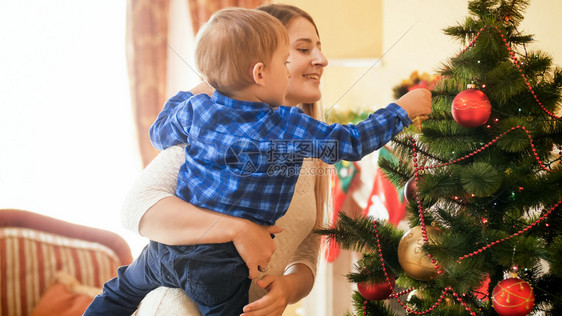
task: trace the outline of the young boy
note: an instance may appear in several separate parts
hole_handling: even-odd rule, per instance
[[[394,104],[378,111],[365,121],[355,125],[329,125],[306,116],[298,107],[282,107],[290,75],[286,66],[289,50],[289,40],[285,27],[276,19],[264,12],[245,9],[225,9],[216,13],[197,35],[196,62],[207,83],[216,89],[212,97],[181,92],[168,101],[150,131],[153,144],[160,150],[178,144],[189,144],[186,148],[186,161],[182,166],[178,175],[177,195],[192,204],[218,212],[248,219],[263,225],[272,225],[287,211],[304,157],[319,157],[330,164],[342,159],[357,160],[379,148],[404,127],[411,123],[405,110]],[[85,314],[115,315],[132,313],[144,295],[159,286],[182,288],[196,303],[203,315],[237,315],[248,302],[249,279],[248,270],[232,243],[185,246],[168,246],[151,241],[149,245],[130,266],[120,268],[118,277],[106,283],[103,293],[94,300]]]

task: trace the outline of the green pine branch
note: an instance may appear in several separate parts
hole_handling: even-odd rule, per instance
[[[340,211],[335,227],[326,227],[316,230],[316,233],[333,238],[345,249],[361,252],[369,253],[373,253],[377,251],[377,241],[374,232],[373,223],[375,220],[371,217],[366,217],[352,218]],[[384,221],[376,220],[377,226],[380,236],[380,241],[385,258],[389,265],[397,265],[396,249],[403,233],[390,224]]]
[[[421,248],[436,259],[443,272],[438,278],[427,282],[415,280],[402,271],[397,259],[397,247],[402,233],[377,224],[387,270],[400,277],[396,280],[397,287],[408,288],[414,286],[417,292],[400,299],[419,312],[432,306],[446,287],[451,286],[478,315],[497,315],[490,303],[492,291],[498,282],[506,278],[505,273],[515,266],[519,267],[518,276],[530,283],[535,294],[535,311],[551,315],[562,314],[562,289],[559,285],[562,279],[562,206],[550,209],[562,199],[562,172],[560,151],[562,147],[562,119],[554,117],[561,114],[562,96],[562,68],[554,67],[552,58],[546,53],[528,48],[533,42],[533,35],[524,34],[518,28],[529,0],[471,0],[468,5],[470,15],[456,25],[444,29],[445,33],[460,41],[459,53],[444,61],[438,72],[440,78],[433,91],[433,112],[420,131],[409,128],[393,138],[391,146],[396,159],[379,156],[379,166],[394,185],[401,189],[414,174],[413,143],[415,139],[417,166],[428,167],[417,171],[419,194],[425,224],[439,227],[443,233]],[[336,227],[322,232],[333,236],[343,247],[364,252],[357,264],[357,272],[348,274],[350,281],[383,280],[384,275],[377,251],[371,220],[342,218]],[[488,97],[493,109],[489,120],[480,127],[466,128],[454,120],[451,111],[452,100],[471,83]],[[466,315],[468,311],[448,293],[445,299],[430,315]],[[387,315],[389,311],[380,310],[379,302],[365,302],[358,294],[354,298],[359,309],[365,306],[367,315]],[[411,227],[421,224],[417,201],[411,201],[407,208],[407,220]],[[473,292],[489,278],[488,288]],[[486,295],[484,300],[476,294]]]

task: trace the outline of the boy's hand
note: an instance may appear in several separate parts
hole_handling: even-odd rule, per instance
[[[412,120],[419,116],[422,118],[427,118],[427,115],[431,113],[431,93],[429,89],[420,88],[408,92],[395,102],[397,104],[401,107],[408,113],[408,117]]]
[[[233,237],[232,240],[238,252],[246,264],[249,270],[249,278],[254,279],[259,277],[259,272],[260,266],[263,272],[267,269],[271,257],[276,249],[276,245],[271,236],[271,234],[276,234],[283,231],[282,227],[274,226],[263,226],[244,219],[240,219],[241,224],[240,228],[233,228],[236,232]]]

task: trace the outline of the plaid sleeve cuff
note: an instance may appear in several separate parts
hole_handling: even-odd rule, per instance
[[[394,103],[390,103],[386,108],[396,114],[401,121],[404,125],[404,126],[408,126],[413,123],[412,122],[412,121],[408,116],[407,112],[401,107],[398,104]]]

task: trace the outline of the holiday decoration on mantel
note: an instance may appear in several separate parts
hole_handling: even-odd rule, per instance
[[[397,159],[391,161],[379,156],[379,165],[393,184],[400,188],[407,186],[407,217],[409,225],[416,233],[406,233],[385,221],[367,217],[352,219],[342,214],[336,227],[319,230],[321,234],[332,236],[342,247],[362,252],[362,257],[357,263],[357,273],[349,273],[348,279],[358,284],[396,284],[387,300],[395,300],[408,315],[562,315],[562,169],[561,165],[562,145],[562,69],[552,66],[552,59],[545,53],[532,49],[533,36],[524,34],[518,27],[529,4],[527,0],[474,0],[468,2],[469,16],[457,25],[445,29],[445,33],[461,41],[459,53],[444,62],[438,72],[439,80],[433,90],[433,111],[421,130],[407,129],[395,137],[389,145]],[[362,290],[352,295],[357,315],[399,315],[382,301],[372,299]],[[466,117],[464,111],[474,112]]]
[[[439,77],[433,74],[428,74],[426,71],[419,75],[419,71],[415,70],[410,75],[408,79],[404,79],[401,83],[393,88],[393,95],[394,99],[398,99],[408,92],[419,88],[434,89]]]

